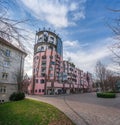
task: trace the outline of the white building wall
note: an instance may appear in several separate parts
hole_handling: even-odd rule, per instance
[[[14,46],[12,49],[12,47],[5,44],[1,42],[0,43],[0,101],[8,101],[9,99],[10,94],[12,94],[12,93],[17,91],[18,90],[17,81],[17,75],[20,70],[23,75],[24,63],[25,54],[24,54],[20,51],[14,48]],[[10,51],[10,55],[8,56],[6,56],[6,51]],[[6,88],[5,93],[2,89],[2,87],[5,87]],[[5,63],[8,62],[7,64]],[[6,75],[7,73],[7,77]]]

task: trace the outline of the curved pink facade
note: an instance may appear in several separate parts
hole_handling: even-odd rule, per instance
[[[36,33],[36,42],[34,48],[33,70],[33,77],[32,82],[29,87],[29,93],[36,94],[50,94],[69,93],[70,91],[73,92],[78,92],[82,90],[87,88],[88,89],[91,83],[90,84],[91,80],[92,82],[90,74],[88,77],[88,73],[83,73],[83,71],[77,68],[75,68],[75,65],[67,61],[63,61],[63,49],[62,42],[58,35],[50,31],[43,30]],[[87,78],[90,77],[89,79]]]

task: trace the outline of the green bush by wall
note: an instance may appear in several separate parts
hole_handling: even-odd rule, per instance
[[[16,93],[15,91],[14,93],[10,95],[9,99],[10,101],[14,101],[23,100],[25,98],[25,94],[22,92],[18,92]]]
[[[97,93],[97,97],[106,98],[115,98],[116,96],[116,94],[114,93],[102,92],[104,93],[100,92],[102,93]]]

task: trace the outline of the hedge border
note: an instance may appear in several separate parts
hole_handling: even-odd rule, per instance
[[[116,94],[114,93],[102,92],[101,93],[97,93],[97,97],[102,98],[115,98],[116,96]]]

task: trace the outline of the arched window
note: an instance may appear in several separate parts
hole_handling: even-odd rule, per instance
[[[41,50],[42,51],[44,51],[44,47],[42,45]]]
[[[54,37],[50,37],[50,43],[54,44]]]
[[[37,49],[37,51],[40,51],[41,49],[40,45]]]
[[[47,42],[48,40],[48,33],[46,32],[44,32],[44,42]]]
[[[42,37],[39,37],[37,42],[42,42]]]

